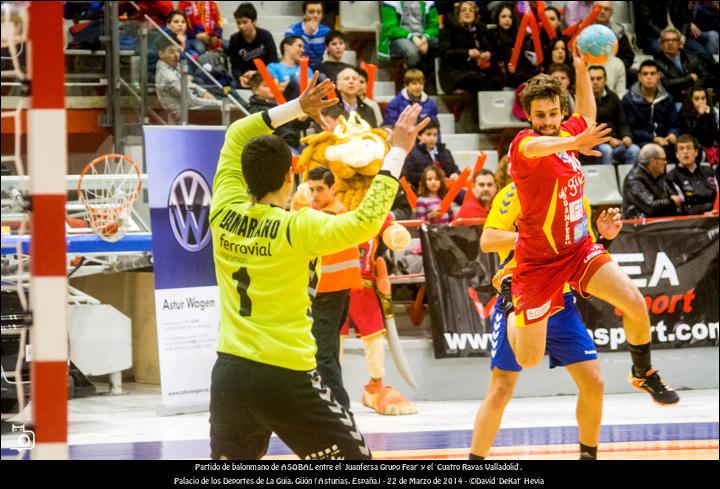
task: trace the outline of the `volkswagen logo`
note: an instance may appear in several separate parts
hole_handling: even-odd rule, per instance
[[[210,241],[211,235],[208,216],[210,211],[211,193],[209,185],[201,174],[193,170],[185,170],[176,177],[171,186],[168,201],[168,207],[169,217],[174,236],[179,244],[189,252],[198,252],[205,248]]]

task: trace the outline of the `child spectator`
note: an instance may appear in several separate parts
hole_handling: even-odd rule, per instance
[[[456,90],[462,90],[474,93],[485,90],[499,90],[503,85],[496,59],[493,55],[490,43],[485,34],[485,30],[479,23],[478,10],[474,2],[466,1],[457,4],[455,8],[455,16],[447,19],[440,34],[441,69],[439,75],[443,90],[447,93],[451,93]]]
[[[430,117],[437,123],[438,109],[436,103],[424,92],[425,82],[425,77],[422,71],[415,69],[408,69],[404,76],[404,82],[405,88],[400,91],[391,101],[387,107],[384,121],[384,125],[391,127],[396,123],[399,116],[406,107],[412,104],[418,104],[422,106],[422,110],[420,118]]]
[[[679,121],[680,134],[689,134],[695,137],[699,144],[704,150],[706,159],[709,163],[714,165],[718,164],[718,146],[720,143],[720,130],[718,126],[718,110],[712,107],[709,98],[708,91],[702,87],[697,85],[690,90],[688,90],[681,109]]]
[[[384,122],[383,115],[378,103],[366,96],[368,78],[368,74],[363,68],[355,68],[359,75],[357,96],[362,102],[373,110],[378,126],[382,126]]]
[[[256,10],[252,3],[241,3],[235,11],[234,15],[238,31],[230,37],[227,52],[230,61],[234,88],[250,88],[249,80],[257,72],[253,60],[258,57],[267,65],[278,62],[277,50],[272,34],[268,31],[256,26],[257,14]]]
[[[257,72],[250,77],[249,84],[253,94],[249,100],[248,109],[250,113],[255,113],[267,110],[276,106],[277,104],[270,89],[259,74]],[[301,132],[309,127],[310,119],[306,116],[296,119],[279,127],[272,133],[281,137],[288,144],[294,155],[300,154],[301,145],[300,141],[301,137]]]
[[[553,63],[548,68],[548,73],[551,77],[555,78],[566,91],[566,94],[568,98],[568,102],[565,115],[566,117],[573,113],[575,109],[574,99],[571,90],[570,68],[567,64],[561,63]]]
[[[156,94],[163,108],[168,112],[171,123],[179,123],[181,115],[181,79],[182,73],[178,68],[180,57],[180,49],[169,40],[163,37],[159,42],[158,52],[159,56],[155,76]],[[206,107],[211,108],[220,108],[222,101],[218,100],[208,91],[193,82],[188,82],[188,104],[190,108]]]
[[[180,1],[177,9],[184,12],[191,28],[192,47],[197,53],[202,54],[207,51],[217,51],[227,47],[227,43],[222,40],[222,22],[217,2],[213,1]]]
[[[303,11],[303,20],[288,27],[285,33],[285,37],[298,37],[303,40],[305,51],[309,58],[309,66],[315,70],[322,62],[325,49],[324,39],[331,30],[331,28],[321,23],[323,15],[323,3],[316,1],[304,1],[302,5]]]
[[[280,62],[271,63],[267,67],[269,72],[275,79],[279,86],[280,90],[284,90],[291,81],[297,83],[299,88],[300,66],[300,61],[304,54],[304,44],[302,38],[290,36],[283,39],[280,45],[280,49],[282,58]],[[312,78],[313,74],[313,69],[308,69],[308,79]]]
[[[185,15],[182,11],[173,10],[168,14],[166,23],[162,28],[167,34],[174,34],[182,49],[182,54],[197,58],[198,53],[192,50],[189,40],[191,33],[188,32],[188,23]]]
[[[407,2],[382,2],[381,11],[382,28],[378,41],[378,56],[380,60],[388,60],[391,55],[403,58],[405,69],[420,66],[425,73],[431,73],[433,69],[433,61],[439,46],[439,22],[435,2],[415,1]]]
[[[418,140],[415,146],[407,156],[403,172],[403,174],[414,190],[418,191],[423,173],[429,166],[438,166],[442,168],[445,175],[450,175],[451,180],[457,178],[459,173],[459,169],[455,163],[451,153],[444,144],[438,142],[438,127],[432,120],[418,135]]]
[[[678,137],[676,148],[676,157],[679,163],[667,176],[668,181],[672,184],[676,191],[682,198],[681,213],[687,215],[695,215],[710,212],[713,208],[717,193],[718,187],[714,171],[709,166],[698,165],[699,148],[698,141],[692,136],[688,134],[683,134]]]
[[[448,211],[441,215],[438,209],[444,197],[448,191],[445,181],[445,174],[441,168],[434,166],[429,166],[423,171],[420,183],[419,194],[415,207],[416,218],[420,220],[425,220],[433,224],[449,224],[453,219],[453,212],[449,207]]]
[[[346,43],[342,33],[336,30],[332,30],[326,35],[325,40],[327,59],[318,65],[317,70],[321,73],[325,74],[328,78],[335,82],[339,73],[344,69],[352,66],[347,63],[343,62],[342,59],[346,49]]]
[[[535,53],[529,50],[529,40],[526,39],[516,67],[510,64],[514,44],[516,39],[519,22],[517,11],[511,3],[505,2],[496,8],[493,22],[498,26],[488,34],[491,48],[503,78],[503,86],[515,88],[528,79],[536,75],[538,70],[529,59],[528,54],[534,57]]]

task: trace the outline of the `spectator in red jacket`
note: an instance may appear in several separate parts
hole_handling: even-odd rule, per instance
[[[456,218],[486,218],[488,214],[493,200],[496,194],[498,189],[493,172],[487,169],[481,169],[475,176],[472,189],[472,194],[465,199],[457,214]]]
[[[195,38],[191,41],[193,49],[200,54],[202,54],[207,51],[217,51],[227,48],[227,42],[222,40],[222,21],[217,2],[213,1],[180,1],[178,4],[178,10],[183,11],[188,19],[190,29],[193,31]]]

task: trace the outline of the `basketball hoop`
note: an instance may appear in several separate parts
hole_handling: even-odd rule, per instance
[[[87,209],[90,226],[98,236],[109,242],[115,242],[121,239],[126,234],[133,203],[138,197],[141,187],[141,173],[136,164],[127,156],[116,154],[108,154],[99,157],[90,162],[82,171],[78,183],[78,191],[79,199]]]

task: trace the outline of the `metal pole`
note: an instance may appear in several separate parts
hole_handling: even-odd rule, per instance
[[[115,151],[120,154],[124,153],[121,106],[120,71],[119,19],[118,2],[107,2],[110,8],[109,10],[111,30],[111,50],[112,73],[113,77],[109,79],[111,85],[114,87],[112,101],[113,111],[112,115]],[[108,15],[107,9],[105,14]]]
[[[141,107],[141,116],[143,124],[149,124],[149,119],[147,115],[148,103],[148,61],[148,26],[143,22],[140,27],[140,78],[140,88],[142,100]]]
[[[188,125],[188,111],[189,107],[188,94],[189,90],[187,76],[188,78],[188,67],[187,63],[184,59],[180,61],[181,81],[181,125]]]

